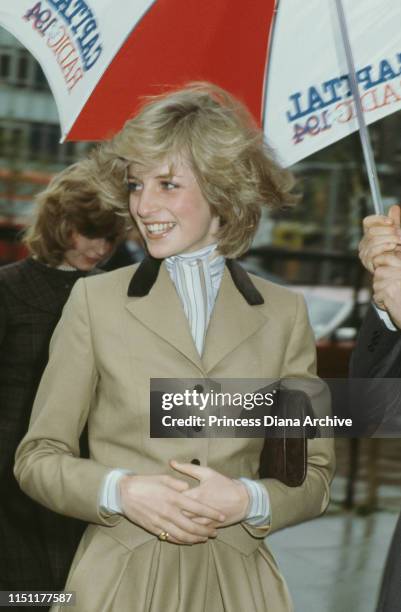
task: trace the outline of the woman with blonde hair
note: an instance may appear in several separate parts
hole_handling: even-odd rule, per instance
[[[62,588],[73,555],[84,525],[48,511],[21,492],[13,475],[14,454],[19,443],[27,430],[33,402],[41,376],[47,362],[50,338],[73,286],[78,279],[87,276],[111,251],[117,239],[123,234],[125,223],[101,198],[95,176],[96,166],[91,160],[84,160],[56,174],[46,189],[37,196],[35,216],[23,239],[31,255],[25,260],[0,268],[0,543],[0,590],[56,590]]]
[[[273,478],[261,479],[258,471],[263,438],[210,439],[195,437],[162,440],[149,437],[150,379],[195,379],[246,378],[315,377],[315,348],[302,297],[247,273],[233,259],[246,251],[257,228],[262,206],[279,207],[291,201],[292,176],[277,165],[244,106],[222,90],[209,84],[194,84],[149,101],[112,141],[102,146],[96,155],[102,175],[108,179],[104,195],[117,208],[125,196],[125,212],[133,218],[143,238],[149,255],[141,264],[77,283],[55,335],[50,360],[37,396],[29,432],[18,449],[15,472],[22,488],[39,502],[56,511],[90,522],[74,559],[65,589],[76,592],[76,612],[178,612],[238,612],[287,611],[293,609],[286,585],[263,538],[277,529],[315,517],[326,508],[333,465],[333,449],[329,440],[313,440],[309,445],[307,475],[302,485],[292,488]],[[78,455],[78,436],[88,420],[91,458],[83,461]]]

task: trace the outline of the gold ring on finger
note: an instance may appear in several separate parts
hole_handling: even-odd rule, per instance
[[[159,534],[158,539],[162,541],[167,541],[169,536],[168,532],[164,531],[163,531]]]

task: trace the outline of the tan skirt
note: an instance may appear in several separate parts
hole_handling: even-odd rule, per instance
[[[121,537],[115,538],[114,528],[90,526],[82,539],[72,566],[65,590],[76,592],[76,605],[72,607],[54,606],[51,611],[69,610],[78,612],[289,612],[293,609],[286,585],[270,552],[261,540],[255,540],[240,525],[230,528],[229,538],[210,540],[206,543],[189,546],[182,546],[160,541],[146,532],[146,542],[132,547],[132,540],[122,543]],[[234,546],[226,542],[233,539]],[[241,541],[248,542],[244,547]]]

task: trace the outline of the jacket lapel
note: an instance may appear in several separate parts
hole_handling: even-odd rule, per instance
[[[200,358],[194,343],[181,301],[170,278],[166,266],[159,261],[148,257],[138,267],[129,285],[126,309],[145,326],[175,348],[195,365],[204,374],[210,372],[216,364],[265,324],[267,319],[258,306],[265,302],[246,272],[234,261],[228,260],[207,331],[202,359]]]
[[[164,265],[154,260],[146,259],[137,270],[129,286],[126,309],[144,325],[171,345],[197,366],[203,372],[204,368],[192,338],[188,322],[180,299]]]
[[[202,359],[206,372],[209,372],[227,355],[264,325],[266,324],[267,318],[257,305],[263,303],[263,299],[258,292],[247,274],[236,263],[234,269],[225,268],[221,284],[208,328],[205,343]],[[236,273],[239,269],[244,276],[241,280],[250,285],[249,287],[237,281]],[[253,288],[254,294],[254,299],[250,296],[249,289]],[[245,295],[249,298],[247,302]]]

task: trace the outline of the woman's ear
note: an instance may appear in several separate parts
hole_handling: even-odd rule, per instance
[[[212,228],[212,233],[215,234],[217,233],[220,228],[221,225],[220,224],[221,221],[219,216],[215,215],[213,215],[211,224]]]
[[[71,228],[68,232],[67,235],[67,241],[68,245],[67,250],[75,248],[76,238],[77,240],[78,233],[77,231]]]

